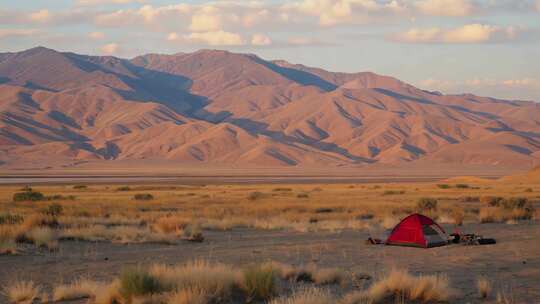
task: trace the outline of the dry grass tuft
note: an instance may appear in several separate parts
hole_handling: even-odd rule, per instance
[[[53,293],[53,301],[58,301],[73,300],[87,298],[95,298],[98,293],[102,290],[107,288],[107,286],[101,283],[93,281],[86,279],[81,279],[69,284],[61,285],[54,288]]]
[[[15,238],[14,231],[11,227],[3,226],[5,225],[0,225],[0,255],[12,255],[17,254],[17,245],[15,241]]]
[[[392,270],[389,274],[373,284],[368,291],[369,296],[372,302],[377,303],[391,299],[405,299],[413,301],[435,302],[440,301],[447,301],[453,292],[450,287],[448,278],[443,275],[439,275],[421,276],[415,277],[405,270]]]
[[[26,238],[33,242],[36,246],[49,249],[50,250],[54,250],[58,248],[58,238],[57,234],[54,230],[47,227],[37,227],[39,228],[34,228],[26,233]]]
[[[315,269],[313,272],[313,279],[316,284],[323,285],[337,284],[341,284],[345,281],[346,275],[345,270],[338,268],[323,268],[319,269]]]
[[[248,302],[255,300],[267,300],[274,296],[277,292],[276,271],[271,266],[271,264],[266,263],[264,264],[255,265],[244,269],[241,284],[242,289],[244,290],[248,298]]]
[[[172,233],[179,235],[181,234],[183,230],[187,227],[190,222],[189,220],[183,217],[173,216],[168,216],[164,217],[161,217],[156,220],[152,226],[153,229],[159,233],[167,234]]]
[[[31,303],[39,297],[40,292],[40,288],[35,285],[33,281],[16,281],[6,286],[3,291],[6,295],[11,303]]]
[[[230,266],[222,264],[212,263],[203,260],[199,260],[180,265],[170,266],[161,264],[157,264],[150,267],[149,272],[152,276],[156,278],[165,286],[169,286],[175,290],[198,290],[203,292],[208,296],[209,300],[222,299],[230,296],[234,288],[240,280],[241,274]]]
[[[170,295],[167,301],[168,304],[208,304],[208,297],[205,292],[201,290],[189,289],[185,289],[174,293]]]
[[[289,297],[282,297],[271,301],[269,304],[333,304],[337,303],[337,300],[333,298],[329,292],[325,290],[318,288],[304,288],[306,289],[301,289],[293,293],[293,295]]]
[[[484,299],[488,298],[492,290],[491,284],[489,280],[488,279],[484,277],[479,277],[481,278],[478,278],[476,283],[478,292],[481,298]]]
[[[102,288],[97,290],[95,295],[94,304],[108,304],[121,303],[122,297],[120,292],[121,284],[119,280],[114,280],[113,282],[106,286]]]

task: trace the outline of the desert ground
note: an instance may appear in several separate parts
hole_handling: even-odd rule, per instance
[[[471,177],[459,177],[435,181],[331,183],[312,182],[296,183],[239,183],[179,184],[175,182],[159,183],[74,183],[0,186],[0,267],[1,303],[19,302],[54,303],[295,303],[535,303],[540,301],[540,247],[537,242],[540,236],[540,184],[525,176],[517,179],[487,179]],[[399,220],[417,211],[435,219],[448,232],[473,233],[496,239],[496,245],[473,245],[455,244],[429,249],[365,244],[367,237],[384,239]]]

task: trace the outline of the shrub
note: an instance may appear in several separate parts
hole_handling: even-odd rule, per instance
[[[309,194],[305,193],[299,193],[298,195],[297,193],[297,198],[309,198]]]
[[[13,197],[13,201],[17,202],[24,201],[37,201],[44,200],[45,196],[40,192],[34,191],[30,188],[29,187],[28,191],[20,192],[14,194]]]
[[[288,188],[278,187],[279,188],[275,188],[271,191],[278,192],[289,192],[293,190],[292,188]]]
[[[523,191],[529,193],[533,192],[535,191],[531,188],[527,188]]]
[[[268,264],[262,265],[256,265],[248,268],[244,270],[243,275],[242,287],[248,297],[248,301],[259,300],[267,300],[276,294],[277,285],[276,284],[276,277],[274,269]]]
[[[463,196],[462,198],[461,196],[459,200],[462,202],[478,202],[480,201],[480,197],[476,196]]]
[[[58,204],[52,204],[48,206],[44,213],[47,215],[55,217],[59,216],[63,213],[63,209],[62,205]]]
[[[485,277],[481,277],[477,279],[477,289],[479,294],[482,299],[484,299],[488,298],[491,291],[492,290],[490,281],[486,278]]]
[[[514,197],[502,201],[502,206],[507,209],[522,209],[529,205],[529,201],[527,198],[521,197]]]
[[[76,198],[76,196],[72,195],[65,196],[61,195],[51,195],[53,196],[49,196],[45,197],[45,199],[50,201],[53,200],[75,200]]]
[[[462,208],[456,207],[455,207],[452,209],[451,216],[455,225],[460,226],[462,227],[465,214]]]
[[[122,186],[120,187],[119,187],[115,190],[120,191],[131,191],[131,188],[128,186]]]
[[[421,210],[422,211],[433,211],[437,209],[438,202],[437,199],[433,198],[428,198],[424,197],[426,198],[420,198],[417,202],[417,209]]]
[[[471,187],[467,184],[456,184],[455,187],[459,189],[467,189]]]
[[[403,190],[385,190],[383,193],[383,195],[398,195],[405,194],[405,191]]]
[[[146,201],[155,199],[153,198],[155,197],[151,194],[147,193],[138,193],[140,194],[135,194],[134,197],[135,200],[144,200]]]
[[[3,293],[7,296],[11,303],[31,303],[38,297],[40,292],[40,288],[35,285],[33,281],[16,281],[9,284],[3,288]]]
[[[329,292],[325,290],[317,288],[305,288],[297,290],[293,294],[293,295],[287,298],[285,297],[273,300],[268,304],[334,304],[338,302],[337,300],[333,298]]]
[[[263,197],[264,195],[264,193],[256,191],[252,192],[251,191],[248,195],[248,200],[254,201],[259,199]]]
[[[376,282],[368,289],[369,300],[374,303],[379,303],[386,300],[389,304],[393,300],[400,300],[421,301],[425,303],[430,303],[443,301],[447,301],[452,293],[452,291],[449,285],[449,281],[447,277],[443,275],[414,276],[403,270],[393,270],[385,277]]]
[[[480,198],[480,202],[489,206],[499,206],[504,199],[505,198],[500,197],[488,196],[484,196]]]
[[[4,214],[0,215],[0,225],[5,225],[3,224],[10,225],[14,225],[22,223],[24,219],[22,216],[18,215],[14,215],[7,213],[8,214]]]
[[[121,272],[120,277],[120,292],[124,299],[130,301],[133,296],[140,296],[158,293],[164,290],[157,278],[151,275],[146,271],[139,268],[132,268],[130,269],[125,269]]]
[[[446,184],[438,184],[437,187],[441,189],[450,189],[451,187],[450,185]]]
[[[61,285],[55,287],[53,291],[53,301],[57,302],[60,301],[70,301],[79,299],[96,297],[96,295],[100,289],[106,288],[107,286],[101,283],[96,282],[85,279],[80,279],[70,284]]]
[[[73,189],[80,190],[84,190],[88,188],[86,185],[75,185],[74,184]]]

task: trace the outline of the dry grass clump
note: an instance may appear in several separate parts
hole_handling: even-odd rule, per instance
[[[240,284],[248,298],[248,302],[255,300],[267,300],[274,296],[277,292],[276,272],[271,264],[266,263],[251,266],[243,270],[243,276]]]
[[[337,303],[337,300],[331,296],[331,294],[326,290],[318,288],[304,288],[294,292],[290,297],[283,297],[270,301],[269,304],[333,304]]]
[[[482,277],[478,278],[476,283],[478,292],[481,298],[484,299],[488,298],[490,294],[492,289],[490,281],[486,278],[485,277]]]
[[[444,275],[414,276],[405,270],[392,270],[389,274],[373,284],[367,291],[368,296],[373,303],[379,303],[393,299],[397,300],[402,299],[427,302],[447,301],[453,292],[450,287],[448,278]]]
[[[149,274],[159,280],[163,286],[168,286],[174,290],[200,290],[205,292],[209,300],[221,299],[229,297],[231,295],[241,276],[241,273],[230,266],[222,264],[212,263],[203,260],[199,260],[184,264],[173,266],[169,266],[161,264],[157,264],[150,267]]]
[[[530,201],[526,198],[511,198],[507,199],[497,200],[497,203],[489,203],[488,206],[481,208],[478,216],[481,223],[504,222],[511,220],[529,220],[533,218],[535,214],[535,209]]]
[[[417,200],[417,209],[420,211],[433,211],[437,210],[438,202],[438,200],[434,198],[424,197]]]
[[[58,249],[58,237],[56,232],[52,229],[45,227],[41,227],[39,228],[35,228],[25,233],[26,238],[34,243],[37,247],[46,248],[50,250]]]
[[[11,303],[31,303],[39,297],[40,292],[40,288],[32,281],[16,281],[9,284],[3,288],[3,291],[8,298]]]
[[[13,229],[10,227],[2,225],[0,225],[0,255],[9,255],[16,254],[17,252],[17,245],[15,241],[15,237]]]
[[[146,270],[139,268],[132,268],[130,269],[125,269],[121,272],[119,280],[120,280],[120,293],[127,302],[131,302],[134,297],[144,296],[157,294],[164,291],[168,289],[158,278],[154,276]]]
[[[120,292],[121,285],[120,281],[117,279],[112,282],[104,287],[97,290],[95,296],[94,300],[94,304],[108,304],[121,303],[122,299]]]
[[[171,304],[205,304],[209,303],[208,301],[208,297],[203,290],[193,289],[185,289],[174,293],[169,296],[166,303]]]
[[[314,269],[312,272],[313,281],[317,284],[322,285],[341,284],[345,281],[346,275],[345,270],[338,268],[322,268],[320,269]]]
[[[178,236],[175,234],[171,234],[157,233],[153,232],[147,227],[118,226],[110,227],[102,225],[95,225],[86,227],[64,229],[61,234],[61,239],[71,239],[83,241],[109,241],[115,243],[127,244],[130,243],[154,243],[173,244],[178,240]]]
[[[160,233],[166,234],[173,233],[177,234],[181,234],[183,230],[187,227],[190,222],[190,220],[184,217],[174,216],[166,216],[156,219],[152,225],[152,229]]]
[[[74,300],[88,298],[95,298],[97,294],[101,292],[101,290],[105,289],[109,286],[104,285],[104,284],[86,279],[80,279],[70,284],[66,284],[55,287],[53,291],[53,301],[59,301]]]

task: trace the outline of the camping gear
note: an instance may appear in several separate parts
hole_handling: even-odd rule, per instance
[[[428,217],[420,214],[412,214],[403,219],[400,223],[396,225],[386,241],[387,246],[388,245],[409,246],[427,248],[448,245],[448,237],[444,229]]]
[[[462,235],[458,233],[454,233],[450,235],[453,237],[452,241],[450,242],[458,244],[471,245],[487,245],[496,244],[496,240],[491,238],[484,238],[483,236],[474,234],[466,234]]]

